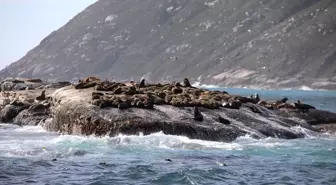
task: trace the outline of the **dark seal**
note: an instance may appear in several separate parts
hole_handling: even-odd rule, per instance
[[[139,88],[144,88],[145,86],[145,79],[142,79],[139,85]]]
[[[192,86],[189,81],[188,78],[185,78],[183,82],[183,86],[186,87],[192,87]]]
[[[45,90],[43,90],[40,96],[36,97],[36,100],[39,101],[44,101],[46,99]]]
[[[203,121],[203,116],[197,107],[194,107],[194,120],[199,121]]]

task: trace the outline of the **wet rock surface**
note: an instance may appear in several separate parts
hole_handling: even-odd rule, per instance
[[[228,94],[227,92],[213,91],[196,88],[187,83],[147,84],[144,80],[139,83],[132,82],[128,83],[118,83],[91,77],[69,86],[58,89],[25,91],[15,92],[2,92],[0,99],[9,99],[10,104],[3,106],[0,114],[2,119],[8,122],[12,120],[17,125],[42,125],[46,130],[70,134],[91,135],[102,136],[106,135],[113,136],[121,133],[126,134],[149,134],[161,131],[166,134],[187,136],[194,139],[221,141],[229,142],[240,136],[248,134],[256,138],[273,137],[291,139],[304,137],[304,131],[294,128],[298,126],[316,132],[325,132],[332,131],[334,123],[336,123],[336,113],[318,110],[301,102],[291,104],[284,101],[264,101],[257,95],[249,97]],[[306,105],[303,110],[301,105]]]

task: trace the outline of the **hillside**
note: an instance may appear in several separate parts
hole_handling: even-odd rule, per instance
[[[75,80],[87,76],[96,75],[106,78],[120,80],[137,80],[143,77],[151,81],[181,80],[185,77],[208,84],[217,84],[223,86],[243,86],[263,88],[297,88],[304,86],[321,89],[336,89],[336,0],[330,0],[152,0],[100,0],[77,15],[65,25],[52,33],[20,60],[12,64],[0,72],[2,78],[10,76],[33,77],[54,80]]]

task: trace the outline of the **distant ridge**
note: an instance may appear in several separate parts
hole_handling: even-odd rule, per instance
[[[193,82],[198,81],[203,83],[224,86],[268,88],[297,88],[305,86],[315,89],[336,89],[336,0],[330,0],[187,0],[100,0],[80,13],[60,29],[53,32],[36,47],[30,51],[23,58],[0,71],[0,78],[12,76],[47,79],[52,80],[75,80],[87,76],[95,75],[105,78],[120,80],[137,80],[143,77],[151,81],[181,80],[185,77],[189,77]]]

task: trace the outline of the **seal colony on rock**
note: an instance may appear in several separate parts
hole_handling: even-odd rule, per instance
[[[138,85],[132,81],[128,83],[111,82],[107,80],[102,81],[96,77],[89,77],[79,81],[75,86],[76,89],[81,89],[94,88],[95,92],[92,93],[92,99],[91,103],[101,108],[108,108],[106,107],[118,108],[122,110],[128,109],[134,107],[134,108],[153,109],[155,105],[170,105],[178,107],[201,107],[209,109],[217,109],[221,107],[232,109],[240,109],[243,103],[248,103],[257,104],[271,110],[283,108],[288,108],[295,109],[299,111],[306,110],[305,108],[312,109],[300,104],[296,105],[286,103],[289,98],[283,98],[282,100],[274,102],[269,102],[261,100],[259,94],[249,97],[245,97],[236,95],[232,95],[226,92],[214,91],[192,87],[192,86],[188,78],[184,78],[182,86],[180,82],[178,82],[163,84],[158,83],[156,84],[146,84],[143,78]],[[255,113],[259,112],[256,108],[250,107]]]
[[[230,94],[224,91],[212,91],[193,87],[187,78],[183,79],[182,83],[178,82],[150,84],[143,79],[137,83],[133,81],[126,83],[102,80],[96,77],[88,77],[64,88],[54,89],[2,92],[0,97],[1,103],[0,120],[7,123],[11,122],[20,125],[40,125],[49,131],[55,131],[60,133],[103,136],[107,134],[111,137],[121,133],[126,134],[149,134],[161,131],[166,134],[182,135],[195,139],[200,139],[222,141],[231,141],[240,136],[248,134],[255,138],[268,137],[276,137],[290,139],[304,137],[303,132],[290,130],[291,127],[298,126],[314,131],[313,125],[321,125],[331,123],[336,123],[336,114],[318,110],[313,110],[314,107],[301,103],[287,103],[288,98],[277,101],[263,101],[258,95],[247,97]],[[318,131],[327,130],[334,127],[320,126]],[[293,117],[304,121],[292,120]],[[269,121],[273,123],[268,125]]]

